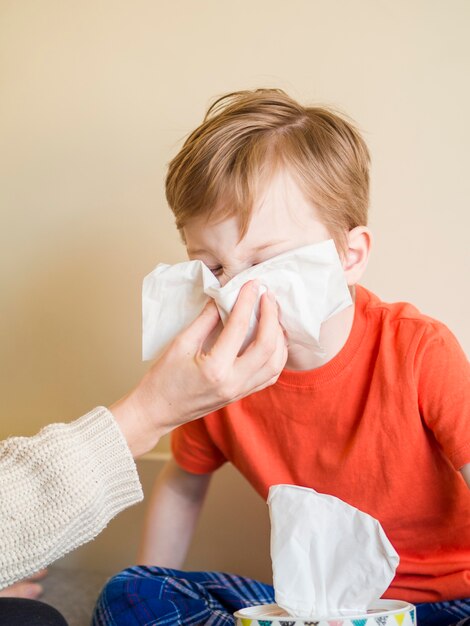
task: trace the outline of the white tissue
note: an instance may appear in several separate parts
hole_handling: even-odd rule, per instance
[[[199,315],[209,298],[215,299],[223,323],[224,324],[235,303],[241,288],[248,280],[257,279],[274,293],[281,312],[281,319],[290,344],[300,344],[319,350],[319,338],[321,323],[352,304],[351,298],[334,242],[328,240],[281,254],[241,272],[222,287],[217,279],[204,263],[197,260],[172,265],[160,264],[143,280],[143,360],[149,360],[158,355],[178,333],[186,327]],[[257,321],[255,309],[244,345],[250,341],[256,331]],[[258,301],[262,294],[263,289],[259,292]]]
[[[268,499],[271,522],[271,553],[276,603],[291,616],[321,618],[349,613],[365,614],[370,603],[380,598],[392,581],[399,562],[399,557],[376,519],[335,497],[318,493],[311,489],[289,485],[275,485],[270,488]]]

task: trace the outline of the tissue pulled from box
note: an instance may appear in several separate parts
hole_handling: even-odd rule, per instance
[[[365,614],[369,605],[380,597],[390,585],[400,559],[378,521],[369,515],[333,496],[318,493],[312,489],[290,485],[275,485],[270,488],[268,499],[271,523],[271,555],[276,603],[290,615],[301,618],[308,617],[317,619],[351,613]]]
[[[225,323],[236,301],[241,288],[247,281],[257,279],[262,284],[244,345],[250,342],[256,333],[259,299],[267,287],[274,293],[281,312],[281,321],[286,331],[289,344],[300,344],[321,352],[319,341],[321,324],[332,316],[351,305],[352,301],[334,241],[328,240],[323,242],[306,246],[281,254],[242,271],[222,286],[207,266],[199,259],[172,265],[160,264],[144,279],[142,295],[143,319],[143,359],[148,360],[157,357],[172,340],[198,316],[210,297],[215,300],[222,322]]]

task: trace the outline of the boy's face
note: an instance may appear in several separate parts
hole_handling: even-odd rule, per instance
[[[239,230],[237,217],[231,217],[219,222],[208,222],[206,217],[194,218],[183,229],[189,259],[200,259],[214,272],[222,286],[243,270],[289,250],[330,239],[331,235],[321,221],[315,208],[305,197],[297,184],[287,171],[281,169],[270,181],[255,203],[252,218],[245,237],[239,242]]]

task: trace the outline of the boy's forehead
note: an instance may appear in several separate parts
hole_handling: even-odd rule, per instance
[[[190,256],[196,256],[207,253],[212,254],[219,257],[231,247],[227,244],[227,240],[216,236],[211,237],[209,232],[207,237],[200,241],[190,238],[190,241],[187,241],[187,251]],[[260,238],[261,244],[254,239],[248,238],[249,232],[241,239],[231,239],[233,247],[238,247],[243,255],[244,250],[248,253],[256,253],[261,252],[271,247],[284,244],[288,241],[284,238],[276,238],[270,239]]]
[[[216,220],[212,220],[202,217],[191,220],[183,229],[188,253],[191,255],[195,255],[207,252],[219,253],[220,252],[236,246],[247,247],[254,247],[264,245],[264,241],[257,242],[258,229],[256,229],[256,220],[251,220],[244,238],[240,239],[240,226],[237,216],[230,216],[223,219]]]
[[[303,237],[320,223],[315,206],[307,199],[289,172],[282,170],[271,177],[257,195],[254,202],[252,214],[245,236],[240,240],[240,225],[236,215],[211,220],[209,215],[198,216],[189,221],[183,229],[183,233],[188,253],[191,256],[208,253],[220,256],[228,251],[237,248],[241,255],[261,251],[267,248],[277,246],[288,246],[290,241],[294,244],[304,245]]]

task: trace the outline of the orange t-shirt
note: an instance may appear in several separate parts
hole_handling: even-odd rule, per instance
[[[350,335],[341,352],[323,367],[309,371],[283,371],[276,384],[176,430],[172,440],[173,455],[178,464],[191,473],[213,472],[227,460],[236,466],[264,499],[271,485],[283,483],[305,486],[337,497],[378,519],[400,556],[400,563],[395,577],[384,597],[418,602],[470,597],[470,492],[458,469],[470,461],[470,370],[468,360],[454,337],[444,325],[424,315],[408,303],[386,304],[361,286],[356,289],[355,317]]]

